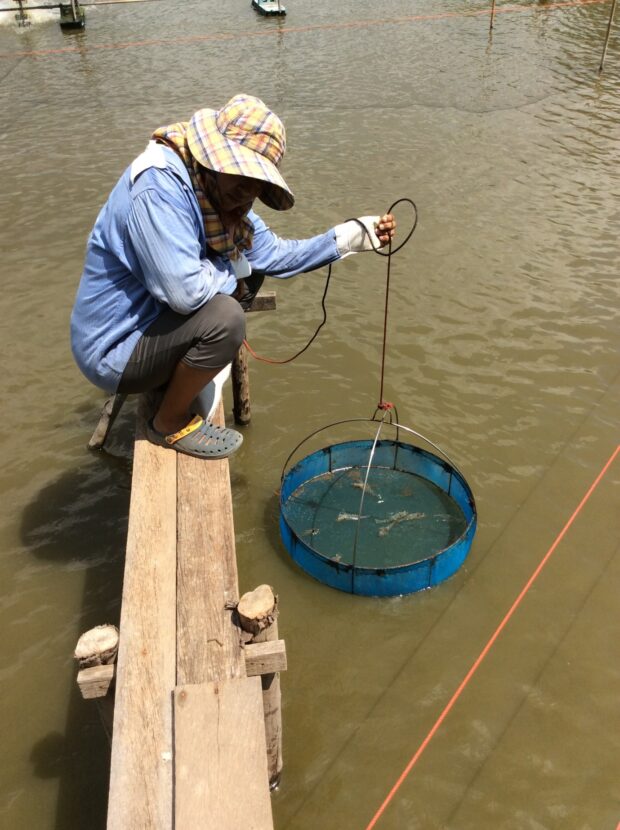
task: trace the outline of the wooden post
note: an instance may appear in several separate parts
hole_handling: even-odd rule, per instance
[[[112,625],[102,625],[89,630],[80,637],[75,649],[74,658],[78,661],[79,669],[77,681],[84,699],[95,699],[101,720],[108,739],[111,744],[114,707],[114,691],[115,663],[118,651],[119,635],[118,629]]]
[[[249,381],[248,353],[246,348],[242,345],[234,359],[232,365],[233,412],[235,423],[242,425],[246,425],[250,423],[251,417]]]
[[[240,425],[246,425],[250,423],[251,417],[249,378],[248,353],[244,344],[239,350],[232,364],[233,415],[236,423]],[[275,292],[260,292],[245,311],[252,312],[275,310],[276,306],[276,297]]]
[[[240,626],[246,632],[252,635],[250,642],[254,644],[278,640],[277,609],[277,598],[269,585],[261,585],[254,590],[243,595],[236,607]],[[270,788],[275,789],[279,784],[283,765],[282,754],[282,723],[280,678],[279,671],[261,675],[268,764]]]
[[[599,68],[599,73],[603,72],[605,58],[606,56],[609,40],[613,21],[616,7],[616,0],[612,0],[612,2],[608,24],[605,38],[603,51]]]
[[[127,394],[115,394],[108,398],[105,403],[102,410],[99,422],[88,444],[88,449],[101,449],[117,416],[127,397]]]
[[[30,25],[30,21],[24,9],[23,0],[16,0],[19,6],[19,10],[15,17],[18,23],[18,27],[25,27]]]

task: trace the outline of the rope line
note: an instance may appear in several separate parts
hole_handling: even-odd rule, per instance
[[[96,50],[112,50],[146,46],[156,46],[200,43],[208,41],[234,40],[248,38],[271,37],[286,34],[366,28],[374,26],[397,25],[408,23],[490,15],[490,9],[478,10],[407,16],[389,19],[344,22],[338,23],[280,27],[263,31],[248,31],[236,33],[223,33],[187,36],[165,39],[153,39],[102,44],[89,44],[87,48],[83,46],[67,47],[52,49],[30,50],[0,53],[0,59],[20,57],[41,57],[66,54],[83,54]],[[550,3],[540,7],[517,5],[495,8],[495,14],[532,12],[536,13],[596,5],[604,5],[608,0],[568,0],[568,2]]]
[[[296,359],[307,350],[317,337],[320,331],[327,321],[326,298],[330,282],[332,271],[332,264],[329,264],[325,286],[321,301],[321,305],[323,312],[323,318],[310,339],[297,353],[285,359],[273,359],[258,355],[252,348],[246,338],[243,341],[244,346],[252,356],[259,361],[274,365],[281,365],[289,363]]]
[[[383,396],[384,388],[385,365],[386,355],[388,316],[388,311],[390,291],[391,257],[392,252],[390,239],[386,272],[386,284],[384,314],[383,335],[381,365],[379,398],[377,408],[385,410],[389,409],[392,405],[385,401]]]
[[[392,243],[390,238],[388,251],[384,252],[373,246],[373,251],[377,254],[381,256],[387,257],[386,274],[386,286],[382,350],[379,400],[377,406],[377,410],[387,410],[393,408],[393,404],[384,400],[383,394],[384,390],[384,383],[387,337],[388,313],[390,290],[391,260],[393,255],[399,251],[408,243],[416,228],[418,223],[418,214],[417,207],[411,199],[405,197],[397,200],[389,207],[387,213],[391,214],[394,208],[398,205],[405,202],[411,205],[414,212],[414,220],[411,229],[403,241],[394,249],[392,249]]]
[[[411,199],[404,197],[395,201],[385,213],[391,214],[395,207],[402,203],[410,204],[414,212],[414,218],[412,226],[405,238],[396,248],[392,249],[392,240],[388,241],[388,252],[383,252],[379,247],[375,247],[365,225],[358,219],[346,220],[356,222],[362,229],[369,239],[374,253],[387,258],[386,269],[386,287],[383,330],[379,401],[377,405],[377,410],[390,410],[394,408],[394,404],[385,401],[383,397],[389,308],[390,279],[391,271],[391,258],[408,243],[418,224],[418,214],[417,207]],[[306,351],[314,341],[327,320],[326,299],[332,272],[332,264],[329,264],[326,282],[321,301],[321,305],[323,312],[323,319],[306,345],[293,355],[284,359],[272,359],[257,354],[251,347],[246,339],[242,342],[254,359],[273,365],[281,365],[290,363]]]
[[[476,672],[482,662],[517,609],[525,596],[593,493],[620,452],[620,445],[618,445],[607,461],[570,517],[530,577],[506,614],[476,659],[422,742],[391,789],[365,830],[372,830],[375,826],[449,713]],[[615,830],[620,830],[620,824]]]

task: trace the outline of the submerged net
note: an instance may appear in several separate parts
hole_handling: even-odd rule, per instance
[[[335,561],[366,568],[379,569],[411,564],[435,555],[451,545],[465,532],[467,521],[457,503],[434,483],[416,474],[385,467],[371,467],[366,481],[367,467],[352,466],[323,473],[302,483],[288,498],[283,507],[284,517],[295,534],[307,545],[322,555]]]

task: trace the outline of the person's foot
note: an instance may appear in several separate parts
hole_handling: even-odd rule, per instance
[[[153,421],[147,422],[147,437],[153,443],[196,457],[208,459],[226,458],[233,454],[241,445],[243,441],[243,436],[235,430],[217,426],[206,421],[197,415],[187,424],[175,432],[171,433],[161,432]]]
[[[152,419],[153,426],[157,432],[165,436],[176,433],[186,427],[194,416],[192,415],[188,415],[176,420],[162,418],[160,409]]]

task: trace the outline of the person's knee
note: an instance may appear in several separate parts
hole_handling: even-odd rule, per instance
[[[234,359],[245,337],[245,318],[243,310],[237,300],[227,295],[217,295],[196,312],[194,320],[194,332],[193,344],[185,357],[185,362],[208,369],[224,367]]]
[[[237,300],[230,296],[220,294],[222,309],[221,308],[222,324],[226,332],[226,339],[234,346],[233,356],[242,344],[245,336],[245,314],[241,306]]]
[[[245,315],[237,300],[225,294],[216,294],[199,312],[203,328],[196,346],[197,350],[208,365],[226,366],[237,354],[245,336]]]

